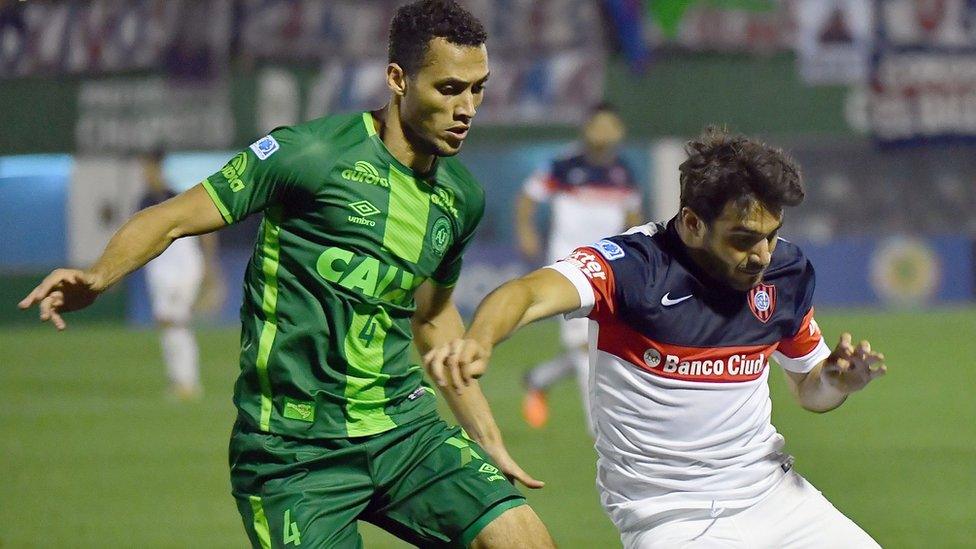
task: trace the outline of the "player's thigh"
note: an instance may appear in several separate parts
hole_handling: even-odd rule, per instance
[[[755,545],[781,547],[794,549],[828,547],[841,547],[855,549],[872,549],[880,547],[866,532],[832,505],[815,487],[794,471],[790,471],[770,494],[757,504],[733,517],[740,529],[747,534]]]
[[[359,549],[363,546],[356,521],[337,521],[332,524],[318,523],[300,528],[301,517],[292,517],[289,509],[298,507],[298,501],[288,502],[287,498],[279,504],[280,498],[251,496],[247,498],[235,498],[249,542],[254,549],[267,549],[297,547],[304,542],[306,546],[319,547],[332,547],[344,549]]]
[[[789,531],[783,532],[782,547],[793,549],[814,549],[822,547],[843,547],[847,549],[879,549],[880,545],[859,526],[835,507],[813,486],[803,480],[809,496],[804,505],[805,511],[796,514],[802,521]]]
[[[489,524],[509,510],[526,505],[524,497],[505,477],[482,448],[464,436],[460,428],[450,427],[438,418],[400,431],[381,451],[371,454],[374,476],[380,485],[379,498],[383,503],[371,509],[364,518],[409,542],[424,547],[449,546],[466,546]]]
[[[288,548],[292,546],[354,548],[360,545],[357,523],[358,516],[367,508],[374,492],[365,451],[345,441],[333,441],[328,448],[302,441],[254,431],[239,423],[232,434],[230,454],[232,489],[249,538],[255,547]]]
[[[672,520],[646,530],[625,532],[621,534],[621,540],[625,549],[749,549],[756,546],[747,543],[732,523],[727,519],[696,516],[692,518]]]
[[[522,505],[507,510],[502,513],[485,525],[469,545],[473,549],[497,549],[508,548],[543,549],[556,547],[547,529],[532,508],[527,505]]]

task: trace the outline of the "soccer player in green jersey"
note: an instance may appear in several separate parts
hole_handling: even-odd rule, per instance
[[[436,415],[436,401],[419,365],[410,360],[410,341],[423,353],[462,336],[464,326],[450,297],[461,268],[462,254],[484,212],[484,193],[469,172],[455,159],[480,104],[489,72],[481,22],[450,0],[427,0],[400,7],[391,23],[387,77],[391,101],[380,111],[331,116],[272,132],[232,158],[224,168],[181,195],[138,213],[118,231],[94,266],[87,270],[56,269],[19,304],[23,309],[39,303],[41,319],[64,329],[63,313],[88,306],[104,290],[163,251],[177,238],[210,232],[259,212],[265,216],[245,275],[239,376],[233,396],[239,412],[230,443],[231,486],[253,547],[360,547],[357,520],[367,520],[410,542],[421,546],[550,547],[553,540],[509,478],[535,489],[543,484],[524,472],[509,455],[478,385],[444,394],[462,427],[450,427]]]

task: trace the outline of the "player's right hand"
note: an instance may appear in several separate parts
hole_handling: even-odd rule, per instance
[[[484,346],[474,339],[458,339],[430,350],[423,358],[424,367],[435,382],[441,387],[451,386],[458,393],[474,379],[478,379],[485,373],[491,353],[491,349]]]
[[[883,354],[872,350],[869,341],[863,340],[855,347],[852,342],[852,335],[846,332],[841,335],[837,346],[832,353],[826,360],[823,370],[823,374],[829,384],[842,393],[849,394],[863,389],[868,383],[886,374],[887,370]]]
[[[39,304],[39,316],[41,321],[51,321],[59,331],[65,329],[66,323],[62,317],[62,313],[78,310],[89,306],[104,289],[98,278],[90,272],[74,269],[57,269],[52,272],[18,304],[19,309],[26,310],[35,304]]]

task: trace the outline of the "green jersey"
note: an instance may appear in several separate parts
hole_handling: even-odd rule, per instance
[[[468,171],[454,158],[439,158],[429,175],[418,174],[395,159],[377,135],[369,112],[320,118],[297,126],[278,128],[231,159],[225,167],[202,183],[228,224],[261,210],[264,215],[254,252],[246,270],[242,308],[241,369],[233,398],[241,416],[262,431],[300,438],[354,437],[380,433],[435,411],[436,401],[419,365],[410,361],[415,289],[427,279],[448,287],[458,280],[463,252],[484,212],[484,193]]]

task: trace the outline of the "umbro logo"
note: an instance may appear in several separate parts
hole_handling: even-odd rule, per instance
[[[489,475],[487,481],[491,482],[497,480],[505,480],[505,477],[501,475],[499,469],[490,464],[486,462],[481,465],[479,469],[479,472]]]
[[[367,217],[381,213],[381,211],[366,200],[362,200],[356,202],[350,203],[349,206],[360,215],[364,217]]]
[[[676,299],[670,299],[670,291],[663,296],[661,300],[661,304],[666,307],[672,306],[682,302],[693,297],[693,293]]]
[[[359,216],[348,216],[347,220],[353,223],[373,227],[376,225],[375,221],[366,218],[382,213],[382,211],[377,208],[367,200],[356,201],[347,205],[356,212]]]

